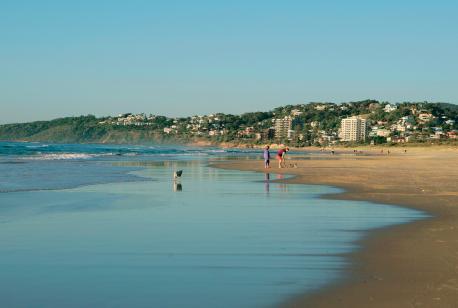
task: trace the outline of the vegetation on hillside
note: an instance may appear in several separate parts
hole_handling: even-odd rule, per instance
[[[458,106],[444,103],[410,102],[391,104],[374,100],[366,100],[339,104],[314,102],[306,104],[288,105],[265,112],[252,112],[236,115],[219,113],[211,115],[180,118],[171,118],[155,115],[135,115],[127,114],[116,117],[108,117],[98,118],[92,115],[62,118],[52,120],[17,124],[0,125],[0,140],[11,140],[38,141],[77,143],[93,142],[116,143],[144,143],[148,142],[183,143],[202,140],[214,142],[244,142],[251,143],[280,142],[298,146],[321,145],[331,142],[337,142],[341,119],[353,116],[361,116],[367,120],[369,128],[376,134],[378,130],[389,130],[393,139],[412,135],[415,141],[423,142],[438,132],[447,137],[458,129]],[[279,139],[268,133],[273,128],[275,120],[290,116],[292,120],[291,128],[293,137]],[[373,135],[365,141],[379,143],[386,142],[387,138]],[[421,120],[421,115],[432,116],[426,120]],[[408,128],[399,129],[401,124]],[[392,109],[387,109],[387,105]]]

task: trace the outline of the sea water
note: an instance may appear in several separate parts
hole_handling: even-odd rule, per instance
[[[255,151],[250,151],[188,148],[184,147],[85,145],[50,145],[38,143],[2,143],[0,148],[0,306],[7,307],[256,307],[275,306],[297,295],[316,290],[343,278],[344,271],[349,265],[344,255],[359,248],[356,242],[370,230],[424,218],[424,213],[399,207],[363,202],[320,199],[320,195],[339,192],[335,187],[285,184],[277,181],[281,176],[247,172],[222,170],[208,167],[208,163],[216,160],[256,158],[261,154]],[[183,178],[174,181],[172,175],[175,170],[183,170]]]

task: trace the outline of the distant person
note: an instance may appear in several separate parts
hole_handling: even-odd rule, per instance
[[[277,154],[277,159],[279,164],[279,168],[283,168],[285,165],[285,158],[286,154],[289,150],[289,148],[287,147],[280,149]]]
[[[264,156],[264,165],[265,169],[270,168],[270,150],[269,152],[270,147],[268,146],[267,145],[264,149],[263,158]]]

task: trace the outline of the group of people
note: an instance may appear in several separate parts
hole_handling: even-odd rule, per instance
[[[285,166],[285,160],[286,154],[289,150],[288,146],[283,148],[281,148],[277,153],[276,158],[278,161],[278,167],[280,168],[284,168]],[[263,152],[264,160],[264,167],[267,168],[265,169],[270,168],[270,146],[266,146],[264,149],[264,154]]]

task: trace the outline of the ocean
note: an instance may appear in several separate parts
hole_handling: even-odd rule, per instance
[[[274,180],[283,178],[279,175],[216,169],[207,165],[215,161],[262,158],[258,150],[229,150],[175,146],[94,145],[0,142],[0,298],[0,306],[7,307],[272,307],[303,293],[315,291],[344,278],[349,262],[345,255],[359,249],[358,241],[371,230],[422,219],[426,214],[410,209],[375,203],[321,199],[320,195],[339,192],[338,188],[316,185],[285,184]],[[183,178],[174,181],[172,173],[183,169]]]

